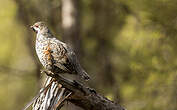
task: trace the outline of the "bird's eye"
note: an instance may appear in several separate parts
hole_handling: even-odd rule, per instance
[[[34,26],[38,28],[39,26],[38,25]]]

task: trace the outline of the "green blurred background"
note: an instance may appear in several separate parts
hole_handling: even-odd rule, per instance
[[[64,0],[0,0],[0,83],[0,110],[19,110],[23,108],[25,104],[30,101],[37,92],[42,83],[45,76],[44,74],[40,74],[39,70],[42,68],[36,56],[34,45],[35,41],[35,34],[28,27],[38,20],[46,21],[49,26],[56,36],[63,41],[69,42],[75,49],[83,66],[92,78],[89,82],[90,87],[94,87],[97,91],[110,99],[119,103],[129,110],[177,110],[177,42],[177,0],[75,0],[78,16],[76,17],[77,21],[76,29],[78,30],[74,37],[64,37],[62,26],[62,9]]]

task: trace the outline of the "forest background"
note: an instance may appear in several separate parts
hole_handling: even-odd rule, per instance
[[[89,82],[89,86],[96,89],[100,93],[110,99],[119,103],[129,110],[177,110],[177,42],[177,0],[74,0],[76,17],[76,25],[73,27],[74,31],[70,30],[64,32],[62,21],[67,19],[63,13],[64,2],[69,0],[0,0],[0,85],[0,110],[20,110],[33,98],[41,86],[45,75],[40,73],[41,65],[37,59],[34,46],[35,42],[35,35],[28,27],[37,21],[45,21],[56,37],[73,46],[85,70],[90,74],[91,78]],[[70,37],[63,33],[71,33]]]

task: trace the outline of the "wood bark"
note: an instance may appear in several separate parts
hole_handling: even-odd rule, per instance
[[[48,90],[45,95],[43,94],[40,95],[40,96],[35,102],[33,106],[33,110],[53,110],[58,102],[59,108],[61,108],[60,102],[62,105],[61,101],[57,101],[60,100],[61,100],[61,96],[59,94],[61,94],[61,85],[60,87],[57,85],[60,84],[62,85],[62,88],[64,88],[68,91],[72,93],[68,98],[64,98],[66,102],[67,101],[68,101],[84,109],[85,110],[125,110],[124,108],[119,105],[119,104],[112,101],[101,95],[94,90],[78,82],[69,80],[59,75],[54,74],[49,74],[46,72],[49,76],[53,77],[55,80],[56,81],[51,84],[52,85]],[[51,79],[50,77],[47,81],[49,85],[49,83]],[[58,90],[60,91],[57,95],[56,90]],[[46,94],[50,94],[51,95],[46,95]],[[42,109],[45,108],[47,109]],[[59,87],[59,90],[58,88]],[[62,94],[63,96],[63,93]]]

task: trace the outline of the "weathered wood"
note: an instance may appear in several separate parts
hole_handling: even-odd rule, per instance
[[[64,95],[65,91],[65,88],[61,88],[61,85],[56,82],[53,81],[52,77],[48,77],[44,85],[46,86],[39,91],[43,91],[41,92],[40,93],[38,97],[38,94],[35,100],[34,100],[32,108],[34,109],[32,110],[56,110],[57,107],[62,107],[63,103],[62,104],[65,94]]]
[[[84,109],[85,110],[125,110],[124,108],[119,105],[119,104],[112,101],[111,101],[98,93],[94,90],[88,87],[86,87],[80,83],[66,79],[63,77],[59,75],[49,74],[48,73],[46,74],[54,78],[57,82],[57,83],[55,81],[55,84],[59,83],[60,84],[61,84],[63,88],[64,88],[68,91],[71,91],[72,93],[66,100]],[[52,91],[52,88],[51,89]]]

